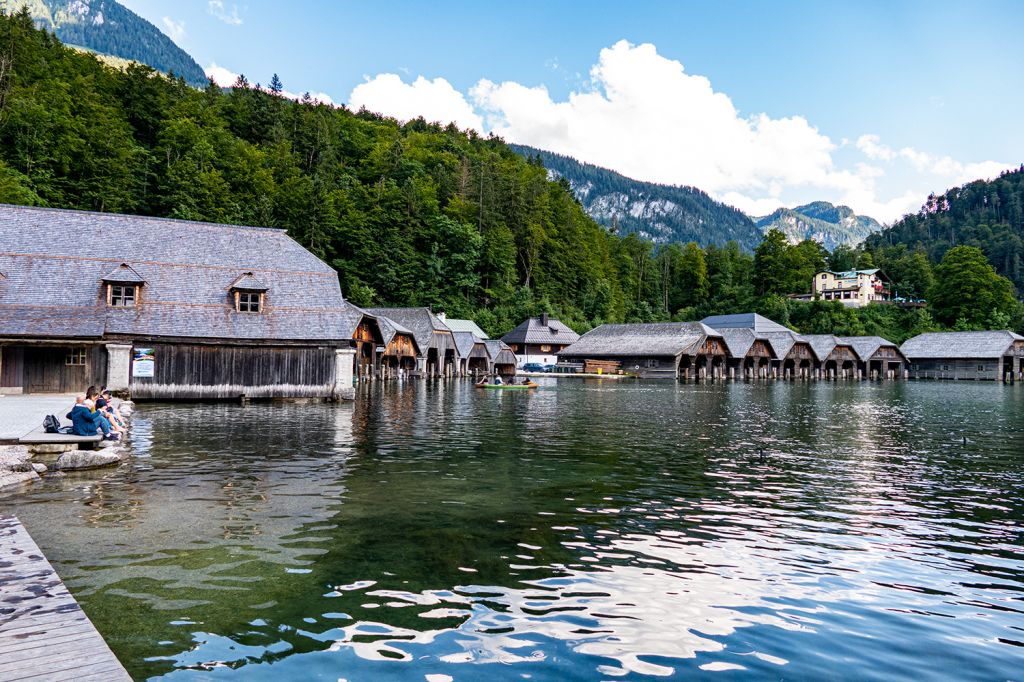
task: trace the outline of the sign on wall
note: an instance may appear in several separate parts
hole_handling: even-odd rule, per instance
[[[155,358],[154,349],[150,348],[134,348],[133,357],[132,373],[134,378],[150,378],[154,377],[155,363]]]

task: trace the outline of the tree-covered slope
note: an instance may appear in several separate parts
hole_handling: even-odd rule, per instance
[[[147,64],[160,71],[181,76],[190,84],[201,87],[207,82],[204,71],[196,61],[155,26],[113,0],[0,0],[0,8],[10,14],[26,7],[38,26],[54,33],[64,43],[85,48],[98,53]]]
[[[658,243],[693,241],[703,246],[710,244],[722,245],[735,240],[746,250],[752,250],[760,241],[761,235],[749,218],[739,210],[716,201],[698,188],[664,185],[633,180],[614,171],[579,161],[570,157],[522,145],[509,145],[513,150],[528,157],[540,156],[545,167],[559,178],[565,178],[588,214],[607,227],[615,227],[620,234],[635,234]]]
[[[881,229],[881,225],[872,218],[855,214],[853,210],[846,206],[836,206],[826,201],[818,201],[791,209],[781,208],[767,216],[755,219],[756,225],[765,234],[770,230],[774,229],[784,233],[793,244],[808,239],[812,239],[820,243],[831,251],[841,245],[854,246],[860,243],[870,234]]]
[[[868,238],[865,247],[883,253],[920,250],[934,262],[939,262],[948,250],[955,246],[967,245],[980,248],[999,273],[1009,278],[1016,286],[1018,291],[1024,291],[1024,166],[990,181],[977,181],[949,190],[941,196],[930,196],[918,213],[908,215],[890,227]]]

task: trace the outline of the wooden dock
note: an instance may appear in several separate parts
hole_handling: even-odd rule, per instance
[[[0,514],[0,682],[27,680],[34,682],[69,680],[121,681],[131,679],[21,523],[13,516]]]

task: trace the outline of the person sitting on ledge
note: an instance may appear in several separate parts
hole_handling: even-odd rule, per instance
[[[92,436],[102,429],[104,438],[112,438],[116,440],[116,436],[111,436],[111,432],[99,413],[93,411],[93,406],[84,394],[77,394],[75,405],[66,417],[72,421],[72,434],[80,436]]]

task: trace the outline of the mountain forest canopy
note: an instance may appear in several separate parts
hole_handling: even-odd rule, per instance
[[[337,269],[345,297],[361,306],[429,306],[455,317],[472,317],[490,334],[503,334],[528,316],[549,311],[580,332],[605,322],[648,322],[756,310],[804,332],[873,333],[898,341],[945,323],[972,327],[986,323],[976,315],[962,321],[950,311],[874,306],[855,311],[835,302],[796,303],[785,295],[806,292],[816,268],[871,264],[886,268],[902,286],[924,295],[938,285],[927,249],[885,245],[828,252],[810,239],[793,245],[780,233],[769,233],[753,255],[735,240],[701,247],[695,241],[655,243],[634,233],[623,235],[595,223],[575,197],[565,177],[553,182],[538,155],[522,157],[500,139],[418,119],[403,123],[375,114],[322,104],[306,96],[297,102],[282,97],[283,83],[274,75],[265,88],[241,78],[226,91],[210,83],[202,90],[138,64],[117,71],[91,55],[66,48],[52,34],[36,28],[28,12],[0,16],[0,202],[286,228],[291,236]],[[1020,303],[999,296],[996,321],[1021,325]],[[977,282],[958,283],[969,291]]]
[[[206,84],[206,76],[199,64],[170,38],[151,23],[113,0],[0,0],[0,9],[12,13],[26,7],[37,25],[53,32],[64,44],[76,46],[107,56],[147,64],[164,73],[171,73],[182,76],[190,85],[201,87]]]

